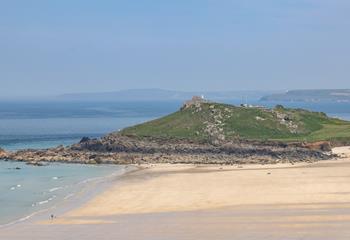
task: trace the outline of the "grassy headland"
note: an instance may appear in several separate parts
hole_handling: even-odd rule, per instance
[[[120,134],[127,136],[132,136],[142,138],[148,137],[159,138],[186,139],[196,141],[232,140],[236,139],[259,140],[284,141],[304,141],[313,142],[317,141],[350,142],[350,122],[330,117],[323,113],[317,112],[313,112],[301,109],[288,109],[281,106],[277,106],[272,109],[268,109],[260,107],[251,107],[235,106],[226,104],[206,102],[197,102],[184,107],[180,110],[167,116],[122,130]]]
[[[197,97],[196,101],[188,101],[179,111],[164,117],[109,134],[99,139],[84,138],[78,143],[71,146],[44,150],[27,150],[10,153],[0,153],[0,159],[11,159],[21,161],[29,161],[35,163],[42,161],[57,161],[87,163],[104,163],[125,164],[150,163],[232,164],[260,163],[303,162],[331,159],[334,155],[330,154],[331,146],[350,144],[350,122],[328,117],[327,114],[299,109],[287,109],[281,106],[270,109],[248,106],[244,107],[208,102]]]

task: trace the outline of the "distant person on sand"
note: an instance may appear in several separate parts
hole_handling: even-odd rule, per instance
[[[51,220],[55,219],[54,218],[54,215],[52,213],[50,216]]]

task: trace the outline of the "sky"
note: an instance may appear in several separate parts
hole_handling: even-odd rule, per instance
[[[55,95],[65,93],[111,91],[135,88],[159,88],[190,91],[199,90],[280,90],[312,88],[350,88],[350,0],[168,0],[109,1],[71,0],[0,0],[0,96],[28,96]]]

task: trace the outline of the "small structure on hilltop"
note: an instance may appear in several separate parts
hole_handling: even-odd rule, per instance
[[[210,102],[206,100],[203,95],[201,96],[193,96],[192,99],[185,102],[181,109],[186,109],[192,106],[199,107],[201,106],[199,105],[203,103],[207,103]]]

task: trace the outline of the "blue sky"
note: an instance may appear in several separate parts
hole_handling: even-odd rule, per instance
[[[349,88],[350,50],[350,0],[210,0],[180,0],[172,1],[160,0],[136,1],[40,0],[2,0],[0,4],[0,92],[1,96],[48,95],[75,92],[109,91],[132,88],[161,88],[181,90],[267,90],[301,88]]]

